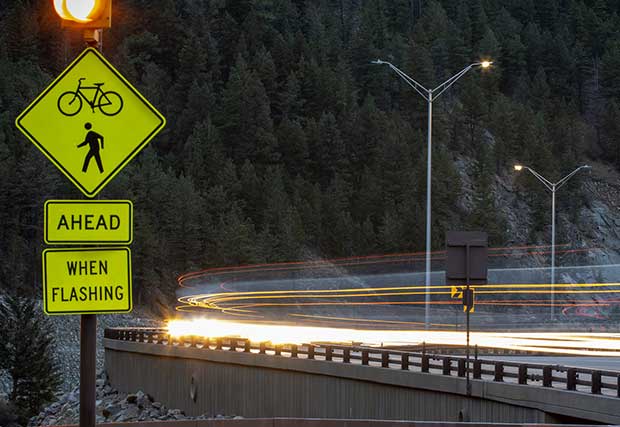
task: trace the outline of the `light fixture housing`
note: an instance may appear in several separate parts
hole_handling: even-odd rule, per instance
[[[53,0],[54,8],[56,12],[61,19],[61,27],[66,28],[95,29],[111,28],[112,0]]]
[[[523,168],[523,166],[521,165],[514,165],[514,170],[519,171],[521,171]]]

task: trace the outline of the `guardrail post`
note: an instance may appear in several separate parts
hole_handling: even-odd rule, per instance
[[[251,352],[251,344],[250,340],[246,340],[244,344],[244,352],[248,352],[247,353]]]
[[[428,355],[424,354],[423,353],[421,360],[421,371],[425,373],[427,373],[429,372],[430,364],[430,358]]]
[[[543,369],[543,387],[552,387],[552,366],[544,366]]]
[[[259,347],[259,354],[266,354],[266,343],[264,342],[260,342]]]
[[[409,354],[407,353],[403,353],[401,356],[401,369],[404,370],[409,370]]]
[[[308,344],[307,349],[307,355],[308,359],[314,359],[315,357],[315,351],[314,345],[310,344]]]
[[[496,362],[494,368],[494,381],[499,382],[503,382],[504,371],[504,367],[503,363],[499,362]]]
[[[476,359],[473,363],[473,378],[476,379],[481,379],[482,371],[482,363],[481,361]]]
[[[297,358],[298,356],[298,346],[296,344],[292,344],[291,347],[291,357],[293,358]]]
[[[369,363],[369,356],[368,351],[367,349],[363,349],[362,352],[362,365],[368,365]]]
[[[349,348],[345,348],[343,352],[343,363],[350,363],[350,350]]]
[[[458,359],[457,362],[457,375],[460,377],[465,377],[466,373],[466,369],[465,362],[467,362],[463,359]]]
[[[575,368],[569,368],[567,371],[567,390],[576,390],[577,372]]]
[[[275,354],[276,356],[280,356],[281,355],[281,351],[282,347],[280,344],[276,344],[275,347]]]
[[[591,390],[592,394],[601,394],[602,383],[601,372],[599,371],[592,371],[591,378]]]
[[[190,338],[190,347],[196,347],[197,337],[194,335],[193,334]]]
[[[443,360],[442,367],[443,365],[443,375],[451,375],[451,359],[448,357],[444,357]]]
[[[333,350],[331,346],[325,346],[325,359],[326,361],[330,361],[332,360],[332,356]]]
[[[381,360],[382,358],[381,366],[385,368],[389,367],[389,352],[385,351],[382,351],[381,354]]]
[[[518,368],[518,383],[521,384],[526,385],[527,383],[528,370],[527,365],[520,365]]]
[[[217,338],[216,341],[216,350],[222,350],[222,338]]]

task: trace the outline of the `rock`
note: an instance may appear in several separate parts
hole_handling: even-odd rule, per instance
[[[103,415],[108,418],[117,414],[121,411],[121,405],[119,404],[111,404],[106,407],[103,411]]]
[[[103,379],[97,379],[96,382],[96,386],[99,387],[103,387],[105,384],[105,380]]]
[[[136,420],[139,414],[139,410],[137,406],[129,406],[125,411],[121,412],[121,418],[118,419],[118,421],[129,421]]]
[[[162,406],[163,405],[159,402],[153,402],[152,404],[152,408],[153,407],[157,409],[160,409]]]
[[[136,402],[139,408],[145,408],[149,406],[150,405],[150,401],[147,395],[145,395],[142,391],[138,391],[136,394]]]
[[[137,395],[135,394],[129,394],[125,399],[127,403],[135,404],[137,401]]]

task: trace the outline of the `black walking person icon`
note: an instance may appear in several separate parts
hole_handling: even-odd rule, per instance
[[[90,160],[94,156],[100,173],[103,173],[104,171],[100,155],[100,148],[102,149],[104,148],[104,140],[103,136],[91,130],[93,124],[87,123],[83,126],[89,131],[86,135],[85,140],[77,146],[79,148],[88,144],[90,148],[87,154],[83,165],[82,172],[87,172],[88,167]],[[99,146],[99,140],[101,143],[101,147]]]

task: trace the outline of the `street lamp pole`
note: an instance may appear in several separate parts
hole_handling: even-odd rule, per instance
[[[555,304],[555,248],[556,208],[556,191],[566,183],[573,176],[582,169],[589,169],[592,167],[588,165],[582,165],[555,183],[550,181],[531,168],[521,165],[515,165],[514,168],[516,171],[520,171],[524,169],[528,171],[538,179],[545,187],[551,191],[552,195],[552,214],[551,259],[551,303],[550,314],[551,320],[554,320],[555,310],[554,308]]]
[[[428,89],[424,86],[406,74],[391,63],[378,59],[370,63],[389,66],[395,72],[410,86],[427,101],[428,107],[427,157],[427,192],[426,215],[426,242],[425,265],[425,328],[429,330],[430,324],[430,299],[431,277],[431,190],[432,168],[432,121],[433,101],[437,98],[450,87],[460,78],[473,68],[478,67],[487,68],[493,63],[489,61],[476,62],[469,65],[433,89]]]

